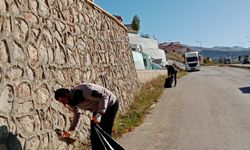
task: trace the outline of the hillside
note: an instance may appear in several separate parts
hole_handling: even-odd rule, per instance
[[[181,62],[181,64],[184,60],[184,58],[180,55],[176,53],[172,52],[167,54],[166,53],[166,58],[172,60],[176,60],[174,61]]]
[[[200,54],[207,57],[217,60],[220,58],[230,57],[234,59],[236,59],[240,56],[245,55],[250,55],[250,51],[228,51],[212,50],[203,50],[199,52],[201,53]]]
[[[239,56],[246,55],[250,55],[250,48],[245,48],[238,46],[228,47],[220,46],[216,46],[211,48],[199,47],[192,47],[192,50],[197,51],[199,51],[200,54],[207,57],[211,58],[215,60],[217,60],[221,58],[230,57],[234,59],[238,59]]]
[[[206,50],[213,51],[250,51],[250,46],[249,48],[245,48],[238,46],[228,47],[220,46],[216,46],[211,48],[201,47],[193,46],[192,49],[196,51],[202,51]]]

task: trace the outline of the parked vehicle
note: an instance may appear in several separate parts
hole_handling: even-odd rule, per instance
[[[243,64],[249,64],[249,62],[250,64],[249,59],[244,59],[243,62]]]
[[[243,55],[245,56],[240,56],[239,59],[242,65],[243,64],[249,64],[250,62],[249,58],[250,60],[249,55]]]
[[[199,55],[197,51],[193,52],[186,52],[185,55],[185,62],[184,60],[185,66],[187,71],[196,71],[194,70],[199,71],[200,69]]]
[[[224,58],[224,64],[232,64],[232,58],[228,57],[229,58]]]

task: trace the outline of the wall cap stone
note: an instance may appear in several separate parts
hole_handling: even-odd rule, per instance
[[[91,0],[86,0],[87,2],[95,8],[99,10],[112,19],[119,25],[127,32],[127,27],[126,29],[125,25],[122,24],[118,19],[108,12],[103,9],[97,5]]]

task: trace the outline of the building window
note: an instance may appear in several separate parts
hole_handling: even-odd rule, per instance
[[[146,68],[147,64],[147,60],[145,59],[143,59],[144,65]]]

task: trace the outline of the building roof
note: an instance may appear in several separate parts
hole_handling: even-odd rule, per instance
[[[177,45],[181,45],[180,42],[163,42],[165,43],[160,43],[159,46],[166,46]]]
[[[166,52],[176,52],[183,53],[191,50],[191,47],[180,43],[181,42],[168,42],[170,43],[165,42],[164,43],[160,43],[159,46],[159,48],[165,51]]]
[[[117,15],[112,15],[120,21],[123,22],[123,21],[122,17]]]
[[[127,27],[127,32],[129,33],[133,33],[137,34],[139,32],[133,29],[131,24],[125,24],[126,29]]]

